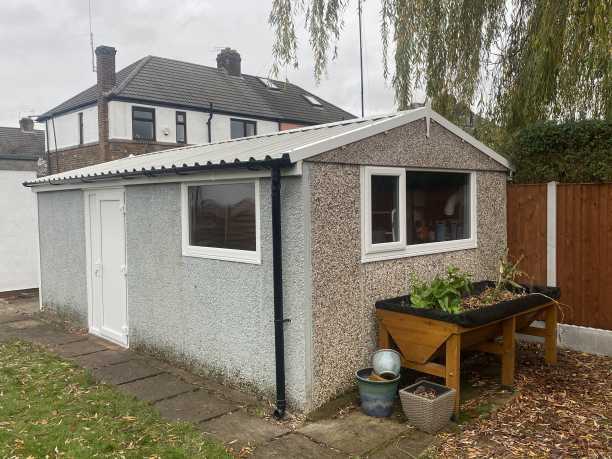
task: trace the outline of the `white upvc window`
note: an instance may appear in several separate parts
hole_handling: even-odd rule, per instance
[[[182,245],[182,255],[187,256],[256,264],[261,264],[260,233],[260,193],[258,180],[220,182],[216,181],[182,183],[181,189]]]
[[[468,249],[477,247],[477,224],[476,173],[470,171],[422,169],[411,169],[392,167],[374,167],[364,166],[361,170],[362,261],[366,262]]]

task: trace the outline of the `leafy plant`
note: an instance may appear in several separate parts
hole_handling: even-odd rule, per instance
[[[461,272],[458,268],[451,266],[444,277],[436,276],[433,281],[429,284],[413,277],[412,282],[413,286],[410,295],[411,306],[417,308],[429,308],[438,309],[448,313],[456,314],[462,312],[461,303],[462,296],[471,292],[471,278],[469,274]]]

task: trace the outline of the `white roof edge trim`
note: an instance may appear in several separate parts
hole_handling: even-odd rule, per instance
[[[436,112],[430,109],[430,117],[433,119],[439,124],[471,145],[494,160],[510,170],[514,170],[513,165],[504,157],[475,138],[471,135]]]
[[[348,144],[359,141],[372,136],[403,125],[427,116],[424,108],[417,109],[405,112],[400,112],[395,116],[371,121],[365,125],[357,127],[353,130],[343,133],[302,146],[289,151],[291,161],[300,161]]]

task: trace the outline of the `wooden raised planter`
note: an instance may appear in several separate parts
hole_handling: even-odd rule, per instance
[[[501,383],[506,386],[512,386],[514,381],[515,363],[515,333],[544,337],[545,343],[545,361],[550,364],[556,363],[557,353],[557,309],[555,303],[544,296],[534,292],[520,299],[499,303],[480,309],[453,315],[431,310],[410,307],[409,296],[376,302],[376,312],[379,323],[379,348],[397,348],[402,356],[402,366],[445,379],[445,384],[456,391],[454,414],[459,415],[460,397],[460,356],[463,349],[476,350],[501,356],[502,366]],[[558,298],[559,294],[558,289],[534,288],[552,298]],[[545,328],[536,328],[531,325],[534,320],[544,320]],[[495,338],[502,337],[501,343]]]

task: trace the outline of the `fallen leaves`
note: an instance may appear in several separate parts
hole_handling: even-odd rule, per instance
[[[519,350],[519,362],[515,386],[519,394],[505,405],[487,417],[482,417],[461,427],[458,432],[440,434],[441,441],[435,452],[440,458],[472,457],[486,458],[501,457],[610,457],[612,448],[612,359],[610,358],[563,350],[559,350],[559,363],[554,366],[545,365],[541,347],[535,344],[523,344]],[[462,410],[479,402],[472,400],[462,406]]]

